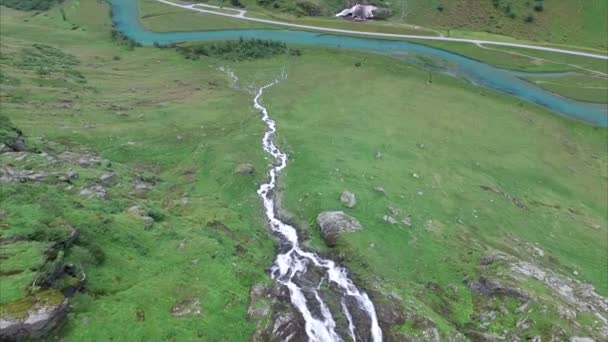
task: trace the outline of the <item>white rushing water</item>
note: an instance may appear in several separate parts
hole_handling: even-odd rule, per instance
[[[358,289],[349,278],[345,269],[336,265],[332,260],[322,258],[315,254],[301,249],[296,229],[280,220],[275,209],[274,192],[278,175],[287,165],[288,156],[275,145],[276,122],[268,114],[268,110],[259,102],[265,90],[275,85],[285,78],[284,72],[281,77],[276,79],[269,84],[259,88],[254,99],[254,107],[261,113],[263,122],[268,126],[263,138],[263,148],[274,160],[269,171],[269,180],[260,186],[257,192],[263,202],[265,213],[271,229],[280,236],[282,247],[271,270],[271,276],[289,289],[291,301],[304,318],[306,333],[310,341],[342,341],[342,337],[335,332],[336,323],[328,307],[322,298],[320,291],[320,283],[316,286],[299,286],[294,281],[297,277],[306,273],[309,267],[314,267],[324,272],[321,283],[325,279],[338,289],[342,297],[340,301],[343,313],[348,321],[348,328],[350,337],[355,340],[356,327],[348,307],[345,303],[346,297],[354,301],[358,309],[366,313],[370,321],[370,336],[362,338],[378,342],[382,340],[382,332],[379,326],[374,305],[366,294]],[[317,303],[312,303],[312,298]]]

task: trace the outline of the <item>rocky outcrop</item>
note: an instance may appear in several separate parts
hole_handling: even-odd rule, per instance
[[[18,170],[12,167],[7,166],[0,168],[0,182],[40,182],[45,180],[48,176],[47,172],[28,170]]]
[[[322,236],[328,246],[335,246],[338,235],[342,234],[342,233],[358,231],[362,229],[362,227],[359,221],[353,217],[348,215],[341,211],[327,211],[320,213],[317,217],[317,222],[321,229]]]
[[[498,282],[485,277],[481,276],[478,280],[469,284],[468,287],[474,292],[475,292],[487,295],[499,295],[513,297],[520,300],[525,301],[529,299],[528,295],[519,289],[504,286]]]
[[[63,325],[65,322],[69,308],[68,300],[64,299],[60,301],[36,301],[25,314],[13,314],[2,312],[0,319],[0,340],[5,341],[14,341],[31,338],[40,338],[46,335],[51,331]]]
[[[89,167],[98,166],[102,164],[103,160],[98,156],[94,153],[89,151],[84,151],[78,152],[66,151],[57,156],[59,159],[66,162],[79,165],[79,166],[87,168]]]
[[[355,194],[349,191],[343,191],[340,196],[340,200],[343,205],[348,208],[353,208],[355,207],[357,203]]]
[[[237,167],[235,169],[235,173],[242,175],[253,175],[255,172],[255,167],[250,163],[244,163],[237,165]]]
[[[257,328],[251,339],[253,342],[280,341],[308,341],[305,330],[304,321],[301,316],[291,304],[288,289],[284,286],[277,283],[268,285],[256,284],[251,287],[249,299],[248,319],[256,324]]]
[[[183,300],[174,305],[170,312],[173,317],[184,317],[201,316],[202,312],[200,300],[197,298],[191,297]]]
[[[354,19],[359,19],[363,20],[373,18],[374,16],[374,11],[378,8],[371,5],[363,5],[357,4],[353,6],[345,9],[335,15],[337,17],[350,17]]]

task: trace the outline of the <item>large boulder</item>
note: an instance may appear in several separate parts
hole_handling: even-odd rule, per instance
[[[51,331],[61,326],[65,322],[69,308],[68,300],[58,294],[54,294],[48,298],[37,295],[35,299],[26,298],[14,306],[19,308],[25,306],[30,308],[26,311],[18,314],[3,311],[0,316],[0,340],[5,341],[41,338],[46,335]]]
[[[320,213],[317,217],[317,222],[320,227],[323,238],[328,246],[335,246],[338,235],[347,232],[361,231],[362,227],[359,221],[353,217],[348,215],[341,211],[327,211]]]

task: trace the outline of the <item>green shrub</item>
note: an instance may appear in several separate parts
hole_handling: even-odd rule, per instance
[[[324,11],[323,10],[323,9],[319,4],[309,0],[308,0],[297,1],[296,5],[301,12],[305,15],[310,16],[322,16]]]
[[[373,11],[374,19],[383,20],[387,19],[393,15],[393,11],[389,8],[384,8],[380,7]]]
[[[245,40],[242,38],[236,41],[229,41],[183,46],[179,46],[175,49],[187,58],[195,60],[203,56],[213,57],[233,61],[250,60],[270,57],[287,53],[287,47],[285,43],[268,40],[255,39]]]
[[[21,130],[16,127],[7,116],[0,114],[0,143],[10,147],[15,145],[17,141],[22,134]]]

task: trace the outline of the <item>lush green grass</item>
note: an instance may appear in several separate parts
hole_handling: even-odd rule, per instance
[[[139,0],[140,19],[143,25],[152,30],[160,32],[177,31],[202,30],[243,29],[276,29],[276,26],[269,25],[236,19],[227,18],[210,14],[198,13],[167,5],[154,0]]]
[[[426,72],[390,59],[351,52],[347,54],[307,50],[301,60],[288,66],[289,79],[266,94],[263,100],[277,121],[281,145],[290,153],[291,161],[285,176],[284,204],[312,231],[316,232],[315,217],[322,210],[345,210],[359,219],[365,228],[362,232],[345,236],[338,250],[349,267],[367,287],[399,295],[414,303],[415,310],[425,312],[446,328],[467,326],[481,310],[462,283],[463,276],[474,277],[479,273],[478,260],[491,247],[507,251],[525,259],[531,258],[531,247],[520,241],[536,244],[546,252],[540,263],[565,272],[578,271],[581,280],[591,282],[604,295],[608,293],[606,278],[607,240],[600,238],[606,234],[606,189],[607,183],[606,130],[589,127],[558,116],[540,108],[437,74],[429,85]],[[388,224],[381,218],[388,213],[391,205],[412,216],[413,227]],[[523,200],[530,208],[522,210],[505,198],[481,189],[480,185],[491,186]],[[355,209],[344,209],[338,201],[340,192],[347,189],[355,192],[359,203]],[[448,295],[427,284],[438,284],[440,289],[458,288],[456,296]],[[539,327],[555,318],[533,315]],[[373,190],[377,185],[386,188],[386,196]],[[539,204],[560,205],[560,210]],[[364,61],[361,67],[354,66],[357,61]],[[506,324],[500,329],[513,329]],[[514,136],[503,132],[519,132]]]
[[[68,21],[64,23],[58,8],[33,18],[23,13],[2,8],[2,72],[20,81],[18,85],[2,85],[2,110],[27,136],[28,141],[39,141],[36,137],[46,137],[37,145],[41,150],[57,153],[67,150],[91,149],[111,163],[92,168],[82,168],[69,164],[53,164],[31,157],[23,161],[7,160],[18,168],[62,172],[71,167],[81,175],[69,191],[60,183],[29,184],[3,184],[0,193],[2,208],[7,214],[3,235],[24,233],[31,225],[58,218],[81,231],[81,240],[66,256],[67,260],[82,263],[87,275],[87,290],[73,299],[74,309],[67,326],[61,333],[67,341],[164,339],[187,340],[244,340],[251,335],[254,325],[245,318],[250,284],[269,280],[264,270],[272,261],[273,245],[264,226],[255,190],[267,164],[259,144],[263,126],[251,110],[250,94],[231,89],[231,80],[210,64],[219,64],[217,60],[193,62],[185,59],[174,51],[151,48],[130,50],[111,41],[109,17],[99,14],[108,13],[107,5],[91,0],[64,3]],[[44,43],[78,59],[79,63],[69,67],[85,76],[86,84],[60,80],[60,74],[37,74],[36,66],[18,67],[23,51],[34,48],[34,43]],[[87,199],[77,194],[82,188],[96,183],[101,173],[115,171],[122,186],[108,186],[108,199]],[[164,216],[149,230],[145,230],[142,222],[126,211],[133,205],[154,208]],[[200,299],[202,316],[176,318],[171,315],[172,306],[186,298]],[[142,195],[132,194],[132,184],[139,176],[156,181],[152,190]],[[241,162],[252,162],[259,171],[253,177],[233,175],[234,168]],[[3,300],[16,299],[18,290],[3,291],[12,284],[2,277]],[[88,244],[95,244],[106,257],[96,260]],[[137,321],[139,311],[144,313],[145,321]],[[19,284],[32,282],[30,275]],[[52,64],[51,60],[41,59],[39,63]],[[182,198],[188,198],[188,204],[182,204]]]
[[[584,76],[580,75],[566,75],[568,76],[556,77],[531,77],[525,78],[543,88],[566,97],[583,101],[601,103],[608,103],[608,79],[604,78]]]
[[[283,201],[311,239],[306,243],[345,262],[359,283],[379,301],[382,293],[393,293],[403,299],[404,309],[433,319],[443,333],[478,325],[480,311],[509,309],[488,328],[493,332],[512,329],[518,318],[512,313],[519,303],[509,299],[484,301],[464,287],[463,277],[475,278],[481,271],[478,258],[496,248],[553,269],[594,285],[600,293],[607,296],[606,269],[607,198],[608,162],[605,152],[607,131],[564,118],[536,106],[438,74],[428,83],[428,72],[388,57],[351,51],[304,48],[302,57],[286,56],[231,64],[244,86],[265,84],[285,66],[289,78],[267,92],[263,100],[278,123],[280,146],[291,155],[284,179]],[[210,57],[191,62],[170,49],[136,48],[132,51],[111,41],[106,6],[93,0],[65,2],[66,22],[57,8],[36,17],[3,8],[1,12],[3,77],[19,80],[2,85],[3,110],[38,148],[59,152],[84,147],[94,150],[110,162],[91,169],[47,162],[41,159],[9,160],[17,167],[63,172],[70,166],[81,174],[71,191],[56,183],[2,185],[0,192],[1,207],[8,213],[1,233],[15,235],[38,223],[53,229],[55,219],[80,229],[82,237],[65,259],[82,263],[87,275],[87,289],[72,300],[74,310],[62,334],[67,341],[96,340],[248,340],[255,326],[246,317],[250,284],[269,280],[265,271],[273,257],[273,245],[265,229],[255,190],[267,165],[259,143],[264,127],[251,107],[251,93],[230,88],[233,82],[216,68],[223,63]],[[365,230],[342,237],[335,251],[323,247],[313,220],[321,210],[343,209],[361,220]],[[517,284],[543,298],[531,305],[532,334],[546,334],[545,328],[557,323],[570,333],[580,329],[556,316],[549,290],[535,282]],[[45,58],[21,67],[18,61],[37,43],[43,43],[79,60],[68,68],[82,74],[87,83],[59,79],[64,70]],[[124,186],[108,186],[108,199],[85,199],[77,193],[111,169]],[[172,306],[188,297],[201,300],[202,316],[176,318],[171,315]],[[390,225],[382,220],[391,205],[412,216],[412,226]],[[149,231],[127,210],[136,204],[159,217]],[[341,208],[338,197],[345,188],[356,193],[359,204],[353,209]],[[258,171],[253,177],[234,175],[234,167],[241,162],[252,162]],[[133,194],[131,184],[139,177],[155,183],[146,194]],[[523,201],[529,209],[520,209],[509,199],[481,189],[480,185],[492,187]],[[36,73],[40,62],[55,65],[50,74]],[[410,320],[398,330],[420,332],[420,327]],[[545,257],[534,257],[531,243],[545,251]],[[23,250],[34,265],[34,247]],[[11,301],[20,287],[10,285]],[[386,189],[386,196],[372,189],[377,185]]]
[[[596,71],[603,73],[608,73],[608,65],[605,61],[597,59],[524,49],[500,47],[482,47],[472,44],[411,40],[412,42],[440,48],[507,69],[531,72]],[[173,8],[153,0],[140,0],[140,9],[143,23],[150,29],[162,31],[204,30],[251,28],[280,28],[279,26],[263,25],[242,20],[226,18],[213,15],[192,13],[186,10]],[[254,7],[254,11],[250,16],[287,22],[324,27],[390,33],[413,34],[426,34],[411,27],[401,27],[395,23],[383,22],[375,22],[357,23],[336,19],[304,17],[297,17],[287,14],[278,14],[267,11],[259,12],[260,8]],[[577,87],[573,90],[558,86],[550,89],[563,96],[581,99],[598,98],[596,89]],[[591,82],[595,81],[593,76],[588,76]],[[434,35],[433,31],[427,31],[429,35]]]
[[[608,10],[608,3],[602,0],[576,1],[566,0],[544,1],[544,9],[541,13],[533,10],[534,1],[518,0],[501,0],[499,8],[495,8],[491,1],[446,0],[441,2],[444,11],[437,11],[437,2],[421,0],[395,2],[393,6],[401,6],[401,11],[407,12],[406,21],[421,25],[449,29],[490,32],[522,39],[592,47],[606,49],[608,40],[608,23],[605,16]],[[508,4],[517,17],[511,18],[504,9]],[[526,23],[524,19],[531,14],[535,17],[533,23]]]
[[[247,10],[269,16],[288,18],[302,22],[324,23],[323,27],[335,21],[335,25],[342,25],[350,27],[365,27],[368,31],[394,32],[400,29],[410,30],[416,25],[423,28],[440,30],[452,36],[479,36],[478,32],[491,34],[494,40],[508,40],[512,38],[533,41],[600,49],[604,51],[608,48],[608,23],[605,18],[608,8],[608,3],[602,0],[575,1],[567,0],[544,1],[543,11],[533,10],[538,1],[518,0],[499,0],[496,7],[492,1],[449,0],[439,1],[417,0],[404,0],[391,2],[383,1],[375,1],[376,6],[390,8],[394,13],[388,20],[362,24],[352,23],[337,24],[338,21],[332,20],[333,15],[345,7],[344,3],[336,0],[311,1],[319,10],[319,16],[307,18],[298,5],[303,1],[287,0],[239,0]],[[527,17],[533,17],[533,22],[526,22]]]
[[[603,73],[608,73],[608,65],[605,60],[564,54],[519,48],[485,45],[481,47],[474,44],[466,44],[454,42],[436,42],[416,40],[411,40],[411,42],[422,44],[446,50],[488,63],[505,69],[530,72],[556,72],[575,71],[582,72],[586,69]]]

